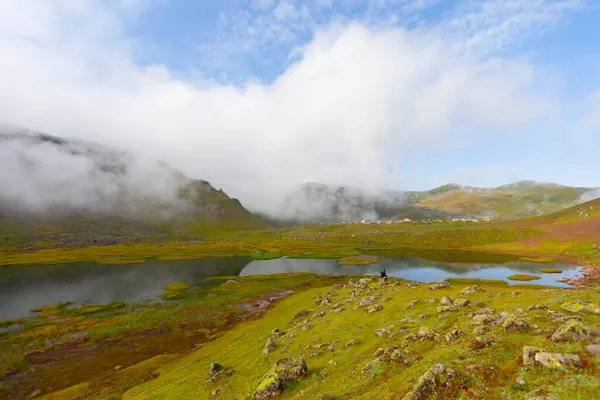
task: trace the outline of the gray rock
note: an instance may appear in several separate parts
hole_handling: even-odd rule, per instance
[[[579,355],[569,354],[553,353],[543,352],[539,352],[535,354],[535,361],[549,368],[556,369],[564,369],[567,367],[574,366],[576,367],[581,366],[581,361]]]
[[[267,341],[263,350],[263,354],[267,355],[277,348],[277,343],[270,338]]]
[[[380,311],[384,308],[380,305],[378,304],[373,304],[367,308],[367,312],[369,313],[378,312],[376,311]]]
[[[470,303],[471,302],[467,299],[459,298],[455,300],[454,301],[454,305],[460,307],[464,307],[469,305]]]
[[[508,315],[504,320],[502,324],[503,329],[507,332],[526,332],[530,330],[529,324],[524,320],[511,315]]]
[[[443,296],[440,301],[439,304],[445,306],[454,306],[454,303],[452,299],[448,296]]]
[[[455,376],[455,370],[447,369],[444,364],[436,364],[421,376],[411,391],[404,396],[402,400],[422,400],[430,398],[442,388],[451,384]]]
[[[600,357],[600,344],[594,344],[586,346],[586,351],[590,354],[595,357]]]
[[[444,281],[440,282],[434,283],[429,287],[433,290],[448,288],[449,286],[448,282]]]
[[[570,340],[577,341],[592,340],[600,337],[600,331],[590,327],[576,320],[569,320],[556,330],[552,335],[551,340],[556,342],[561,341]]]
[[[530,346],[524,346],[523,349],[523,354],[522,356],[524,365],[530,365],[534,363],[535,359],[535,355],[540,352],[546,352],[546,350],[541,348]]]

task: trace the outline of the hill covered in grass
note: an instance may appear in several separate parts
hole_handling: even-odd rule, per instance
[[[193,179],[161,162],[141,157],[128,152],[92,143],[69,140],[34,132],[20,132],[0,135],[0,158],[3,166],[0,178],[3,194],[0,200],[0,241],[3,247],[79,247],[89,245],[200,238],[217,231],[265,228],[266,224],[243,207],[239,201],[216,189],[207,181]]]
[[[492,217],[498,219],[512,219],[542,215],[558,211],[577,204],[596,189],[568,186],[530,181],[523,181],[494,188],[481,188],[449,184],[425,191],[367,191],[359,188],[335,186],[315,183],[305,184],[287,196],[279,212],[264,217],[277,226],[285,226],[306,224],[339,222],[366,219],[379,220],[409,218],[413,220]]]
[[[33,393],[45,394],[48,399],[57,400],[124,398],[128,400],[157,399],[416,399],[591,399],[600,397],[600,348],[599,291],[573,290],[525,285],[512,286],[500,281],[452,280],[428,285],[394,279],[382,287],[377,280],[346,277],[319,277],[309,274],[216,278],[214,286],[179,290],[178,300],[137,310],[124,304],[70,308],[60,306],[42,307],[36,319],[21,321],[24,329],[5,338],[6,349],[29,346],[38,350],[26,356],[0,352],[16,366],[6,368],[4,391],[12,398],[26,398]],[[56,344],[52,347],[38,349],[43,338],[51,336]],[[76,332],[86,340],[73,341],[68,338]]]

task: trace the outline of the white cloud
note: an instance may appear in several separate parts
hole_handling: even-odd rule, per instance
[[[140,67],[135,61],[136,44],[123,34],[124,6],[116,4],[109,10],[90,0],[75,8],[72,2],[42,3],[36,1],[8,0],[1,4],[10,15],[0,26],[0,89],[0,120],[50,133],[114,144],[164,160],[194,177],[206,179],[252,207],[268,210],[276,206],[280,197],[299,182],[318,181],[365,187],[381,187],[391,183],[390,167],[405,151],[418,152],[420,148],[453,146],[455,141],[473,134],[516,130],[538,120],[553,105],[534,91],[538,79],[536,69],[525,61],[469,57],[448,46],[448,37],[421,31],[407,31],[401,28],[374,30],[356,23],[319,30],[296,63],[290,66],[271,84],[254,83],[239,87],[202,82],[202,86],[175,78],[165,66]]]
[[[288,0],[281,0],[277,6],[274,11],[276,18],[281,20],[288,19],[295,19],[297,10],[295,6]]]

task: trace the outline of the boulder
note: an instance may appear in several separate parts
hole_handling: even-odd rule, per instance
[[[213,362],[214,363],[211,363],[209,370],[209,375],[215,375],[219,373],[224,370],[224,367],[221,365],[217,363]]]
[[[555,331],[551,337],[551,340],[556,342],[569,340],[578,341],[592,340],[600,337],[600,332],[596,329],[590,327],[576,320],[569,320],[561,326]]]
[[[478,326],[474,328],[473,333],[475,335],[483,335],[488,332],[491,329],[486,326]]]
[[[303,318],[306,317],[312,313],[312,310],[300,310],[302,311],[298,311],[294,316],[295,319]]]
[[[463,289],[460,293],[461,296],[467,296],[475,293],[482,292],[483,292],[483,290],[480,286],[476,285],[472,286],[470,286]]]
[[[577,300],[579,301],[574,301],[562,304],[561,307],[564,310],[575,313],[583,313],[600,314],[600,306],[593,303],[589,301],[581,300]]]
[[[576,367],[581,366],[581,361],[579,355],[569,354],[553,353],[543,352],[539,352],[535,354],[535,361],[549,368],[554,369],[564,369],[571,366],[575,366]]]
[[[447,369],[444,364],[436,364],[421,376],[411,391],[406,394],[401,400],[422,400],[430,398],[442,389],[442,388],[451,384],[455,376],[455,371],[451,369]]]
[[[284,335],[284,333],[279,330],[281,329],[276,328],[274,329],[273,329],[271,333],[271,337],[274,339],[278,338]]]
[[[358,306],[361,307],[369,306],[373,304],[373,301],[369,299],[363,298],[358,302]]]
[[[516,317],[512,315],[508,315],[504,320],[502,324],[503,329],[507,332],[526,332],[530,330],[529,324],[524,320]]]
[[[266,343],[263,350],[263,354],[267,355],[271,353],[273,350],[277,348],[277,344],[270,338],[269,338]]]
[[[467,299],[459,298],[455,300],[454,301],[454,305],[460,307],[464,307],[469,305],[470,303],[471,302]]]
[[[380,311],[384,308],[381,305],[377,304],[372,304],[367,308],[367,312],[369,313],[378,312],[376,311]]]
[[[600,357],[600,344],[591,344],[593,345],[589,345],[585,348],[588,353],[594,357]]]
[[[448,296],[443,296],[440,301],[439,304],[445,306],[454,306],[454,303],[452,299]]]
[[[440,282],[434,283],[429,287],[433,290],[441,289],[449,287],[449,286],[448,282],[444,281]]]
[[[391,327],[388,327],[376,329],[376,336],[380,337],[387,336],[391,333],[391,328],[392,330],[393,326],[389,326]]]
[[[546,352],[546,350],[541,348],[530,346],[524,346],[523,349],[523,354],[522,356],[524,365],[529,365],[534,363],[535,359],[535,355],[540,352]]]
[[[445,338],[447,342],[450,342],[455,339],[459,338],[462,334],[463,333],[459,330],[457,329],[453,329],[448,333],[446,334]]]

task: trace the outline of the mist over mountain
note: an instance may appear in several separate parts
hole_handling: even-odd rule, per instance
[[[499,219],[509,219],[547,214],[596,198],[600,193],[599,189],[573,187],[550,183],[530,181],[522,181],[491,188],[483,188],[448,184],[426,191],[366,190],[354,187],[347,187],[317,183],[308,183],[300,186],[286,196],[280,208],[270,213],[261,215],[271,223],[279,226],[325,222],[340,222],[366,219],[377,220],[408,218],[415,220],[489,217]]]
[[[216,189],[208,181],[191,179],[163,162],[140,156],[134,153],[94,143],[65,139],[36,132],[5,129],[0,136],[0,185],[2,192],[0,199],[0,223],[5,238],[16,232],[22,235],[28,232],[39,232],[45,226],[61,227],[58,231],[72,234],[96,232],[100,235],[131,236],[132,232],[155,233],[201,233],[209,227],[244,229],[264,227],[264,223],[244,208],[239,201]]]

